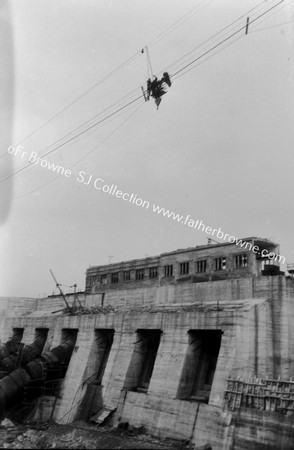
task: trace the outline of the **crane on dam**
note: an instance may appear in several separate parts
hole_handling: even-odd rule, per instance
[[[54,275],[52,270],[50,268],[50,272],[56,284],[56,286],[58,289],[66,305],[67,310],[71,313],[73,312],[72,309],[67,301],[65,296],[62,290],[60,285],[57,281],[57,280]]]

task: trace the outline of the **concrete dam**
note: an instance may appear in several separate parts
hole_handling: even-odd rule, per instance
[[[256,253],[229,243],[206,245],[177,250],[152,257],[88,268],[86,272],[85,289],[76,299],[73,294],[66,294],[67,308],[61,295],[55,295],[40,299],[28,298],[1,298],[0,393],[0,415],[20,423],[27,421],[44,422],[50,420],[64,424],[83,419],[99,425],[107,424],[116,427],[142,427],[151,435],[190,441],[197,448],[208,444],[213,449],[292,449],[294,440],[294,353],[294,280],[281,271],[278,258],[270,259],[262,254],[279,255],[279,245],[267,239],[252,237],[244,239],[248,247],[259,246],[260,252]]]

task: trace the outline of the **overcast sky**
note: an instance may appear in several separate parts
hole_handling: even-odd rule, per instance
[[[59,282],[68,286],[76,283],[83,290],[86,269],[90,266],[155,255],[168,251],[207,243],[207,234],[152,212],[153,204],[192,218],[237,237],[258,236],[272,239],[281,244],[280,252],[290,262],[294,262],[293,205],[294,133],[294,78],[293,51],[294,1],[287,0],[249,26],[248,36],[243,30],[203,57],[205,52],[246,24],[247,11],[251,21],[280,1],[236,0],[50,0],[2,0],[1,11],[1,66],[1,117],[3,128],[1,143],[1,179],[27,165],[32,151],[41,156],[57,146],[48,147],[78,128],[70,137],[85,129],[78,126],[97,116],[90,124],[104,121],[43,158],[72,172],[70,177],[56,176],[51,170],[36,164],[1,183],[1,277],[0,296],[37,296],[57,292],[48,269],[53,270]],[[146,53],[140,52],[147,44],[154,74],[160,76],[165,69],[171,74],[173,83],[157,111],[153,100],[145,103],[143,97],[105,121],[107,116],[141,95],[141,87],[148,78]],[[148,210],[95,189],[92,182],[101,177],[105,184],[118,186],[121,191],[134,194],[151,203]],[[7,154],[7,148],[20,142],[26,155]],[[50,119],[97,83],[97,85],[63,112],[43,126]],[[89,185],[78,182],[79,171],[85,172],[85,181],[93,174]],[[200,56],[199,61],[183,68]],[[228,25],[223,33],[213,36]],[[110,74],[125,61],[123,67]],[[22,141],[40,127],[39,131]]]

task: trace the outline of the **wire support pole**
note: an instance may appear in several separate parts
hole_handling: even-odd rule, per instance
[[[152,78],[154,78],[153,70],[152,67],[149,53],[148,46],[145,46],[147,61],[150,72]]]

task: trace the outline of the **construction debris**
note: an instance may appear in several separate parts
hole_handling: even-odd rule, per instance
[[[170,450],[186,450],[193,448],[188,442],[176,441],[169,439],[160,439],[144,434],[140,434],[130,431],[123,431],[112,428],[105,427],[97,429],[96,427],[82,423],[82,427],[80,423],[75,425],[75,427],[68,425],[58,425],[54,424],[39,428],[29,428],[25,430],[14,428],[15,434],[7,439],[0,438],[0,444],[1,448],[17,449],[59,449],[98,449],[147,449]]]

